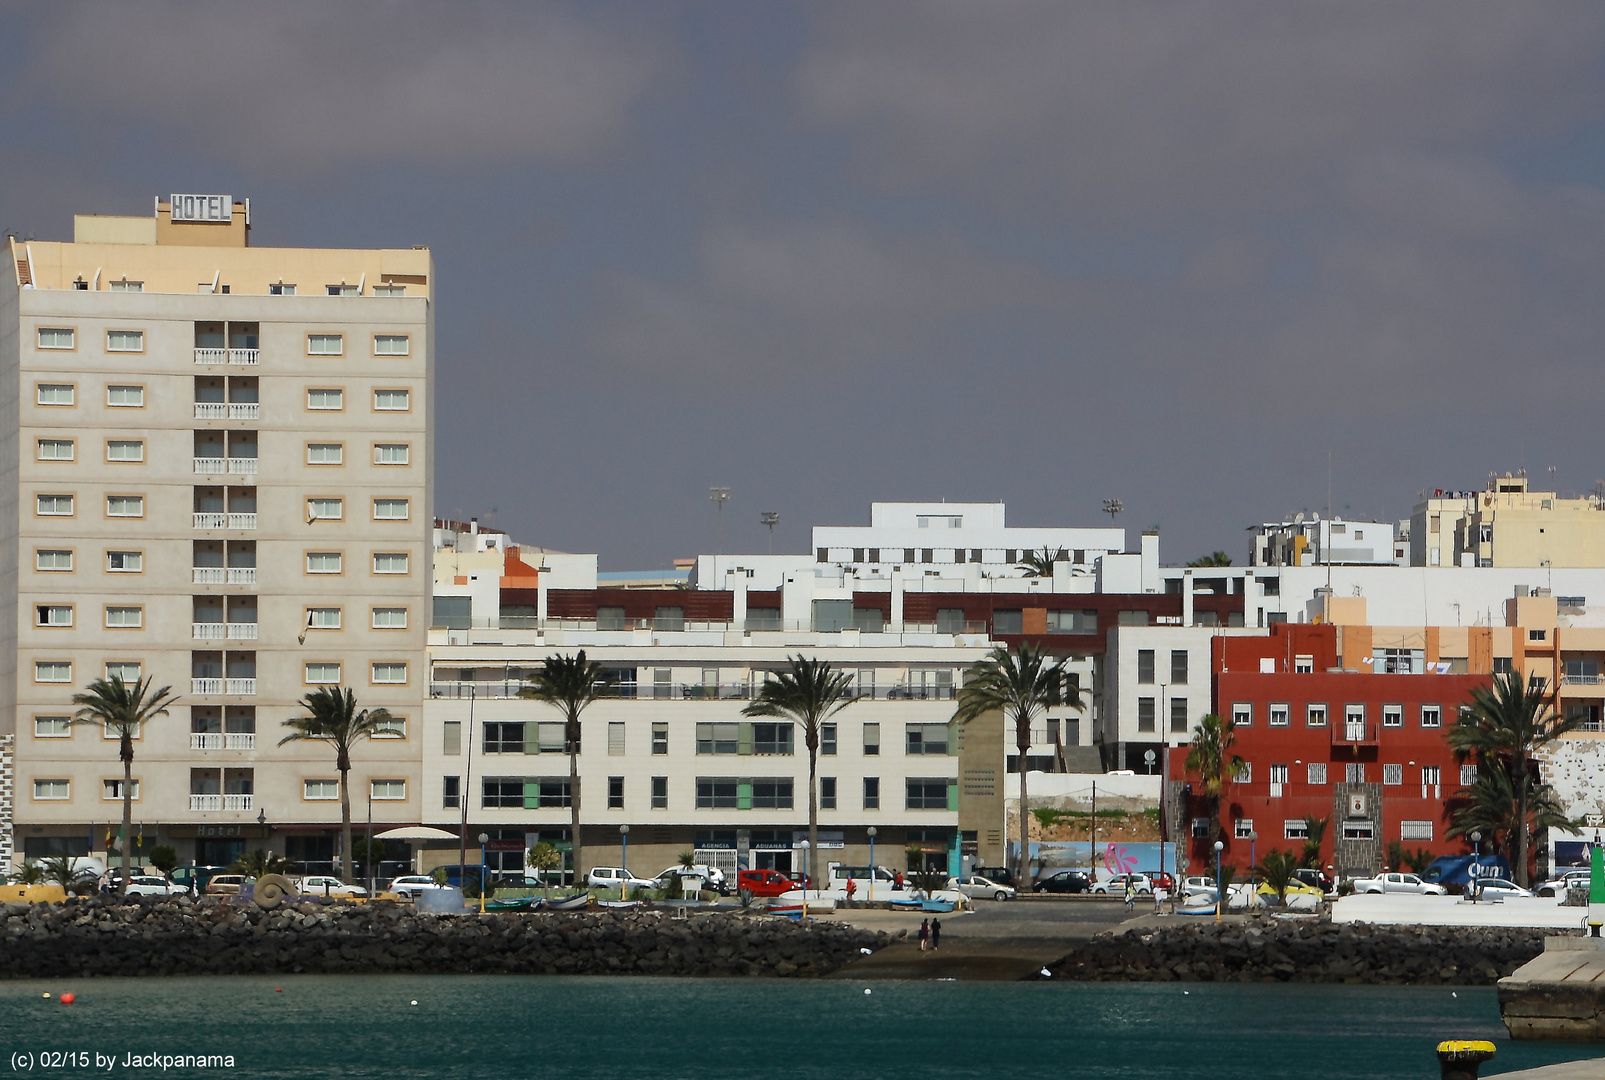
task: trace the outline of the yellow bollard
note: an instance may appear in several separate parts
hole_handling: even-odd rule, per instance
[[[1437,1051],[1441,1069],[1441,1080],[1477,1080],[1480,1064],[1493,1058],[1497,1049],[1492,1042],[1480,1040],[1446,1040],[1438,1044]]]

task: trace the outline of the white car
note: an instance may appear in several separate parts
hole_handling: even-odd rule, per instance
[[[1584,869],[1567,871],[1552,879],[1539,884],[1534,890],[1538,896],[1551,897],[1564,895],[1572,887],[1588,888],[1591,884],[1591,871]]]
[[[1129,874],[1118,874],[1108,878],[1101,879],[1092,886],[1092,893],[1124,896],[1129,878],[1137,895],[1151,895],[1153,888],[1149,879],[1145,874],[1133,873]]]
[[[1505,879],[1497,878],[1478,878],[1473,881],[1477,897],[1482,900],[1502,900],[1514,897],[1531,898],[1534,893]]]
[[[622,867],[594,867],[587,875],[587,886],[594,888],[621,888],[631,889],[640,888],[651,889],[656,887],[654,881],[639,878]]]
[[[1411,873],[1387,872],[1368,878],[1355,879],[1353,883],[1355,894],[1385,894],[1445,895],[1446,891],[1443,886],[1424,881],[1418,875]]]
[[[365,887],[345,884],[339,878],[328,875],[310,875],[302,878],[298,884],[299,891],[303,894],[314,896],[366,897],[368,893]]]
[[[1017,895],[1015,887],[996,883],[978,874],[957,879],[951,887],[972,899],[991,899],[999,901],[1014,899]]]
[[[416,900],[419,893],[447,887],[430,877],[421,875],[410,875],[396,878],[389,884],[386,891]]]
[[[153,895],[157,896],[178,895],[185,895],[188,891],[186,887],[173,883],[164,877],[150,876],[131,876],[126,891],[128,895]]]
[[[724,892],[726,883],[726,876],[721,869],[705,864],[695,864],[689,867],[677,865],[665,869],[653,880],[662,881],[672,876],[701,878],[710,891]]]

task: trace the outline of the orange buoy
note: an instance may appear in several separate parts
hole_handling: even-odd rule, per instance
[[[63,1005],[68,1005],[75,1003],[75,994],[70,992],[68,993],[61,994],[59,999]]]
[[[275,992],[278,993],[282,993],[283,991],[282,987],[278,987]]]

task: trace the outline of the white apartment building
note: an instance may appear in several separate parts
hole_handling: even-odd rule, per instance
[[[1340,518],[1322,519],[1319,514],[1307,516],[1301,513],[1290,521],[1264,523],[1252,528],[1250,566],[1289,566],[1403,564],[1408,559],[1405,545],[1395,540],[1393,523],[1373,521],[1347,521]]]
[[[175,691],[178,703],[134,741],[135,855],[172,845],[181,859],[225,864],[246,848],[270,848],[313,863],[332,860],[340,808],[332,751],[313,743],[277,744],[301,697],[319,686],[351,686],[363,707],[387,707],[397,718],[390,736],[359,747],[351,777],[355,812],[387,824],[417,822],[421,811],[419,738],[429,609],[433,384],[432,260],[427,250],[260,249],[249,246],[250,204],[222,196],[175,196],[146,217],[77,217],[73,242],[11,241],[0,287],[0,369],[5,373],[5,423],[0,424],[0,576],[0,756],[14,776],[13,820],[0,820],[0,865],[12,852],[30,857],[103,851],[122,810],[117,742],[69,721],[72,695],[100,676],[149,677]]]

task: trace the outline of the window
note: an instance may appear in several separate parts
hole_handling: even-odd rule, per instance
[[[825,723],[820,726],[820,756],[835,756],[838,751],[838,729],[836,723]]]
[[[360,295],[360,286],[342,283],[337,285],[330,285],[326,286],[326,294],[329,296],[355,296]]]
[[[1533,629],[1528,631],[1529,637],[1529,641],[1544,641],[1546,637],[1546,631],[1542,629]]]
[[[307,662],[304,669],[304,682],[310,685],[339,684],[341,677],[341,665],[336,662]]]
[[[406,783],[404,779],[396,778],[394,779],[374,779],[370,781],[370,790],[371,796],[375,801],[384,800],[404,800],[406,796]]]
[[[143,332],[135,330],[110,330],[107,335],[107,352],[142,352],[144,347]]]
[[[380,284],[372,287],[372,295],[376,297],[401,297],[406,295],[405,286],[394,284]]]
[[[488,754],[514,753],[521,754],[526,750],[526,730],[523,722],[485,722],[483,726],[483,743],[482,752]]]
[[[34,779],[33,784],[33,797],[37,800],[70,800],[70,781],[66,779]]]
[[[1312,762],[1307,764],[1307,783],[1313,786],[1325,785],[1327,781],[1327,767],[1325,762]]]
[[[37,332],[37,348],[42,349],[74,349],[74,331],[69,328],[39,328]]]
[[[1460,767],[1460,785],[1464,787],[1469,787],[1475,785],[1477,778],[1477,766],[1474,764],[1462,764]]]
[[[1244,727],[1252,725],[1252,705],[1248,703],[1235,703],[1232,707],[1232,721],[1235,726]]]
[[[1233,779],[1237,783],[1247,784],[1252,783],[1253,763],[1250,761],[1243,761],[1240,767],[1237,771]]]
[[[408,672],[406,662],[374,662],[371,669],[371,681],[375,684],[403,684],[407,682]]]
[[[1369,840],[1374,838],[1374,826],[1371,821],[1361,820],[1347,820],[1343,822],[1342,833],[1342,838],[1346,840]]]
[[[36,385],[36,400],[38,405],[55,406],[72,406],[75,402],[75,389],[73,384],[50,384],[42,383]]]
[[[751,806],[757,809],[792,809],[794,804],[794,782],[789,778],[757,778],[752,781]]]
[[[408,465],[410,461],[410,445],[405,443],[379,443],[374,445],[374,465]]]
[[[651,730],[651,753],[656,756],[668,755],[668,724],[663,722],[653,722]]]
[[[525,804],[525,783],[523,779],[514,777],[506,778],[489,777],[482,780],[482,808],[523,808]]]
[[[837,782],[835,777],[820,777],[820,809],[833,810],[837,808]]]
[[[1365,783],[1365,763],[1361,762],[1345,763],[1345,783]]]
[[[753,753],[760,755],[791,755],[794,751],[792,723],[754,723],[752,727],[753,735]]]
[[[1268,726],[1273,727],[1287,727],[1290,723],[1290,707],[1286,704],[1271,704],[1268,709]]]
[[[304,626],[308,629],[340,629],[342,622],[342,609],[338,607],[314,607],[307,609]]]
[[[373,500],[373,519],[378,520],[407,520],[410,512],[408,499],[402,498],[378,498]]]
[[[343,336],[339,334],[309,334],[307,340],[307,351],[309,355],[343,355]]]
[[[1437,705],[1422,705],[1420,715],[1422,728],[1437,728],[1441,726],[1441,707]]]
[[[385,719],[380,721],[375,725],[372,737],[377,738],[406,739],[406,717],[392,715]]]
[[[107,572],[118,573],[140,573],[143,569],[143,553],[139,551],[109,550],[107,554]]]
[[[36,625],[42,627],[71,627],[73,623],[73,608],[69,605],[36,605]]]
[[[73,570],[73,551],[64,549],[36,549],[36,570],[55,572]]]
[[[1153,684],[1155,680],[1155,650],[1149,649],[1142,649],[1137,652],[1137,680],[1139,684]]]
[[[107,403],[109,407],[143,407],[145,403],[145,387],[141,385],[108,385],[107,390]]]
[[[1189,668],[1189,658],[1186,650],[1172,650],[1170,661],[1171,676],[1170,681],[1172,685],[1184,685],[1188,684]]]
[[[1307,705],[1307,727],[1326,727],[1328,711],[1326,703]]]
[[[1138,732],[1154,732],[1156,728],[1156,703],[1153,697],[1140,697],[1137,702]]]
[[[1383,784],[1388,786],[1403,785],[1403,764],[1383,764]]]
[[[1210,819],[1203,817],[1191,818],[1191,835],[1196,839],[1200,839],[1207,838],[1210,834]]]
[[[107,628],[140,628],[143,624],[143,608],[139,606],[106,606],[105,611],[105,624]]]
[[[145,446],[143,440],[108,440],[106,444],[106,457],[109,462],[143,462],[145,458]]]
[[[1510,674],[1513,670],[1513,657],[1493,657],[1493,674]]]
[[[406,629],[408,624],[408,609],[403,607],[372,608],[372,629]]]
[[[461,775],[442,776],[442,808],[447,809],[456,809],[461,807]]]
[[[138,495],[107,495],[106,513],[108,517],[119,517],[138,518],[143,517],[143,497]]]
[[[34,681],[40,683],[70,683],[72,679],[72,664],[68,661],[36,661]]]
[[[1021,609],[1000,609],[993,612],[993,634],[998,635],[1018,635],[1023,633],[1023,614]]]
[[[343,390],[339,388],[310,388],[307,392],[307,409],[312,410],[343,410]]]
[[[1397,728],[1403,726],[1403,706],[1396,704],[1384,704],[1382,708],[1382,727]]]
[[[1188,700],[1184,698],[1171,699],[1170,706],[1170,733],[1187,733],[1190,725]]]
[[[375,334],[373,341],[373,349],[374,355],[392,356],[406,356],[410,354],[410,339],[407,335],[389,334]]]
[[[705,755],[712,754],[738,754],[739,748],[740,723],[697,723],[696,728],[696,753]]]
[[[340,552],[308,552],[306,556],[306,573],[311,574],[341,574],[342,556]]]
[[[34,721],[34,737],[39,738],[69,738],[71,734],[71,719],[67,716],[35,716]]]
[[[944,810],[948,808],[948,791],[949,781],[943,778],[911,778],[906,781],[906,791],[905,810]]]
[[[343,463],[343,443],[308,443],[306,446],[307,464],[339,465]]]
[[[734,809],[738,804],[738,781],[732,778],[700,778],[696,779],[696,808],[701,809],[723,808]]]
[[[905,724],[906,753],[910,755],[946,755],[948,751],[948,725],[944,723],[938,724]]]
[[[626,751],[626,725],[622,722],[608,722],[608,743],[607,752],[609,756],[624,756]]]
[[[1294,672],[1303,674],[1308,673],[1313,673],[1314,658],[1313,655],[1296,655],[1294,659]]]
[[[865,756],[877,756],[880,752],[880,725],[877,721],[863,724],[863,752]]]
[[[410,395],[407,389],[375,389],[374,394],[374,410],[379,411],[407,411],[410,407]]]
[[[878,777],[864,777],[863,782],[863,810],[878,810],[880,806],[880,786]]]
[[[72,516],[74,512],[73,496],[69,494],[41,494],[36,497],[36,513],[40,516]]]
[[[1441,770],[1439,766],[1423,766],[1421,770],[1421,780],[1423,789],[1422,797],[1439,797],[1440,793],[1438,789],[1441,783]]]
[[[620,776],[608,776],[607,809],[624,809],[624,778]]]
[[[309,522],[321,520],[343,520],[343,499],[339,498],[320,497],[308,499],[307,508]]]
[[[1307,820],[1302,819],[1285,819],[1284,824],[1284,839],[1307,839],[1309,835]]]
[[[143,292],[143,282],[137,281],[129,281],[125,279],[124,280],[108,282],[108,290],[115,292]]]
[[[462,721],[444,721],[442,727],[442,754],[448,756],[456,756],[462,753]]]
[[[269,295],[296,295],[296,285],[281,283],[269,284]]]
[[[1434,823],[1430,820],[1401,820],[1401,840],[1407,840],[1434,841]]]
[[[1249,839],[1254,832],[1254,820],[1250,818],[1238,818],[1234,820],[1234,838],[1239,839]]]
[[[653,776],[651,780],[651,809],[667,809],[668,797],[668,778],[664,776]]]
[[[38,439],[36,445],[36,456],[39,461],[72,461],[75,457],[75,446],[73,440],[67,439]]]
[[[303,780],[303,799],[310,801],[322,801],[339,799],[339,780],[332,778],[310,778]]]
[[[373,556],[373,573],[378,574],[408,574],[408,554],[404,552],[376,552]]]

